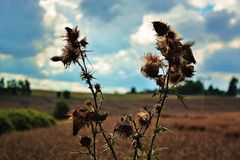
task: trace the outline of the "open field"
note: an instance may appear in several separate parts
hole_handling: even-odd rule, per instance
[[[240,160],[240,154],[239,150],[240,146],[240,99],[225,97],[206,97],[203,99],[199,96],[190,96],[186,98],[186,102],[191,109],[191,113],[178,101],[173,97],[170,96],[165,108],[163,117],[160,121],[162,125],[166,126],[171,129],[172,133],[165,133],[160,135],[155,146],[166,147],[169,149],[162,151],[160,158],[170,160],[229,160]],[[28,160],[71,160],[78,159],[83,160],[87,157],[72,152],[82,150],[77,141],[77,137],[72,136],[71,120],[59,122],[56,126],[50,128],[38,129],[22,132],[15,132],[0,136],[0,160],[17,160],[21,159]],[[105,125],[107,130],[111,130],[115,122],[125,113],[135,113],[141,110],[142,107],[153,105],[154,101],[151,95],[105,95],[104,108],[111,113]],[[0,97],[0,108],[15,107],[13,108],[31,107],[51,113],[52,108],[58,100],[53,92],[46,93],[37,91],[32,97],[16,97],[4,96]],[[130,142],[121,139],[116,145],[118,151],[118,155],[122,157],[121,159],[126,159],[126,153],[132,154],[125,145],[131,145]],[[85,99],[89,97],[89,94],[79,94],[75,93],[72,98],[65,101],[73,107],[84,102]],[[100,159],[113,159],[105,151]],[[98,148],[102,151],[102,140],[98,141]],[[88,131],[81,130],[81,134],[87,134]]]
[[[189,114],[198,113],[196,114],[205,113],[232,112],[240,111],[240,98],[227,97],[221,96],[220,97],[214,96],[206,96],[203,98],[200,96],[186,96],[185,98],[187,106],[191,107],[191,112],[188,111],[183,105],[175,96],[170,96],[167,100],[164,110],[164,114],[177,114],[175,113]],[[5,108],[24,108],[28,107],[35,108],[39,110],[51,113],[54,106],[58,101],[65,101],[69,106],[73,108],[81,104],[84,104],[85,100],[90,99],[91,95],[87,93],[73,93],[70,99],[56,98],[56,92],[48,91],[33,91],[32,96],[0,96],[0,109]],[[116,94],[104,94],[104,109],[108,111],[113,115],[122,115],[126,113],[136,113],[142,108],[146,106],[152,107],[157,98],[152,97],[152,94],[128,94],[124,95]]]

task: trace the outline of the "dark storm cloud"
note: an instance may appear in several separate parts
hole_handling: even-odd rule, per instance
[[[220,39],[224,40],[228,40],[238,36],[240,36],[240,20],[236,21],[236,23],[232,24],[230,24],[230,20],[235,17],[235,15],[223,10],[224,11],[212,12],[206,15],[206,27],[208,31],[213,33],[217,34]]]
[[[36,52],[34,49],[34,41],[40,39],[43,33],[41,22],[41,11],[38,5],[38,1],[34,0],[26,0],[22,1],[18,0],[7,0],[5,1],[1,1],[0,8],[0,17],[1,21],[0,26],[0,53],[6,53],[14,55],[18,57],[25,57],[34,55]]]

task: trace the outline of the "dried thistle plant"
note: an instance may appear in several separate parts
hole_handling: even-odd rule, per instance
[[[144,60],[140,70],[145,77],[155,81],[158,88],[158,92],[153,95],[157,97],[157,101],[154,107],[150,110],[146,108],[141,112],[137,114],[135,118],[129,115],[121,119],[121,122],[116,123],[114,130],[116,132],[121,136],[126,137],[131,140],[132,144],[133,156],[132,154],[133,160],[142,159],[152,160],[155,159],[159,159],[159,155],[160,151],[165,148],[158,147],[154,148],[154,143],[158,134],[165,132],[171,132],[168,128],[160,125],[159,122],[161,115],[162,110],[168,94],[170,90],[173,90],[176,95],[186,107],[182,96],[178,94],[174,87],[181,82],[187,77],[192,77],[194,73],[194,64],[196,64],[196,61],[193,55],[191,48],[194,44],[193,41],[182,43],[182,39],[178,35],[168,24],[158,21],[153,21],[153,27],[156,32],[157,48],[161,53],[156,55],[157,54],[148,53],[144,56]],[[146,137],[146,131],[152,127],[152,136],[148,135]],[[156,118],[152,118],[155,116],[156,114]]]
[[[94,160],[98,159],[96,144],[96,139],[98,134],[102,134],[102,135],[106,142],[105,147],[110,149],[113,159],[118,160],[114,147],[116,135],[123,139],[131,141],[131,148],[133,152],[131,156],[133,160],[141,159],[145,159],[149,160],[158,159],[158,155],[161,150],[159,147],[154,148],[154,144],[157,135],[163,132],[170,131],[169,129],[159,124],[161,113],[170,90],[174,90],[177,97],[186,106],[184,102],[183,97],[173,88],[187,77],[192,77],[194,73],[194,65],[196,62],[191,49],[194,44],[192,41],[184,43],[180,42],[183,40],[178,35],[168,24],[158,21],[153,21],[153,27],[156,32],[157,46],[156,48],[161,52],[157,55],[148,52],[144,57],[144,61],[141,67],[141,72],[145,77],[155,81],[159,91],[154,95],[158,97],[155,106],[150,110],[146,108],[135,116],[129,115],[122,117],[120,121],[116,123],[111,133],[107,136],[101,124],[109,117],[107,112],[102,111],[103,96],[100,83],[93,84],[92,81],[94,78],[93,74],[89,70],[86,64],[87,60],[87,50],[85,50],[87,44],[86,37],[79,40],[80,32],[77,27],[73,28],[66,27],[66,34],[64,37],[67,43],[62,50],[62,55],[52,57],[51,60],[55,62],[61,61],[67,69],[72,64],[77,64],[80,68],[80,77],[88,86],[92,94],[92,99],[86,101],[84,106],[79,106],[69,114],[73,121],[73,135],[75,136],[81,134],[81,129],[84,127],[91,129],[92,137],[81,135],[79,141],[80,145],[88,151],[86,152],[81,151],[77,153],[87,154]],[[151,129],[152,127],[152,136],[146,136],[146,131]],[[145,142],[148,140],[150,144]]]
[[[154,94],[158,96],[158,100],[155,105],[153,109],[149,114],[150,124],[153,117],[157,113],[157,117],[154,123],[153,132],[147,152],[145,150],[145,155],[147,160],[151,160],[155,158],[159,152],[159,148],[154,148],[154,142],[157,135],[161,132],[169,131],[167,128],[160,125],[159,122],[162,110],[168,94],[170,90],[173,90],[176,95],[186,107],[182,96],[173,88],[187,77],[192,77],[194,74],[194,65],[196,62],[191,49],[195,42],[191,41],[184,43],[180,42],[183,40],[178,35],[168,24],[158,21],[153,22],[153,27],[156,32],[157,48],[161,53],[157,55],[150,53],[146,54],[144,58],[144,62],[141,68],[141,71],[145,77],[155,80],[156,84],[158,87],[158,93]],[[144,135],[141,136],[144,137]]]
[[[77,64],[80,68],[80,76],[83,81],[87,84],[92,94],[92,100],[86,101],[85,106],[80,106],[75,109],[69,114],[72,119],[73,123],[73,135],[82,134],[80,130],[84,127],[91,129],[92,137],[85,136],[81,136],[79,141],[82,147],[86,148],[88,152],[87,153],[79,152],[80,153],[89,155],[95,160],[97,159],[97,155],[96,140],[97,134],[102,134],[102,135],[106,142],[107,147],[109,148],[115,160],[117,159],[115,151],[113,145],[111,136],[106,136],[104,128],[103,130],[102,124],[106,119],[109,113],[101,111],[102,105],[103,97],[101,89],[101,85],[99,83],[93,84],[92,81],[94,79],[93,75],[89,70],[86,63],[88,61],[87,56],[87,50],[85,50],[86,46],[88,43],[85,37],[79,40],[80,34],[78,27],[73,28],[65,27],[66,33],[64,37],[67,43],[62,50],[62,54],[59,56],[55,56],[50,59],[55,62],[61,61],[67,69],[71,64]]]

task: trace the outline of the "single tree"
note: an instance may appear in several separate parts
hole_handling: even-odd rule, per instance
[[[136,93],[136,88],[134,87],[132,87],[130,93]]]
[[[232,96],[236,96],[237,94],[237,87],[238,79],[234,77],[232,77],[231,82],[230,80],[229,87],[227,93],[227,95]]]
[[[31,95],[31,90],[30,86],[31,86],[30,82],[27,80],[24,81],[24,85],[23,89],[25,94],[27,95]]]
[[[5,88],[4,79],[5,78],[1,78],[0,83],[0,94],[3,94],[5,89],[4,86]]]

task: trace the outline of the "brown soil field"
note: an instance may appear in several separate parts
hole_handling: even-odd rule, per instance
[[[186,104],[192,109],[189,111],[174,97],[170,96],[165,106],[162,117],[160,121],[161,125],[168,127],[173,132],[160,134],[155,144],[156,147],[166,147],[167,149],[162,151],[159,158],[169,160],[240,160],[240,154],[239,150],[240,146],[240,99],[227,97],[212,97],[190,96],[186,97]],[[56,126],[48,128],[37,129],[21,132],[14,132],[0,136],[0,160],[75,160],[84,160],[88,158],[76,152],[85,150],[78,145],[78,136],[72,136],[72,128],[71,120],[60,121]],[[120,117],[126,113],[130,113],[133,115],[145,106],[152,106],[155,100],[149,95],[106,95],[104,102],[104,109],[111,113],[104,125],[107,130],[111,130]],[[51,113],[53,107],[58,100],[54,94],[43,95],[38,93],[30,97],[18,97],[4,96],[0,97],[0,109],[5,108],[16,108],[31,107]],[[129,149],[131,142],[127,139],[117,138],[116,148],[118,156],[123,160],[128,158],[126,155],[134,154]],[[65,101],[72,107],[84,103],[85,98],[89,98],[89,94],[73,94],[72,98]],[[104,151],[103,147],[104,143],[100,135],[97,142],[98,150],[103,153],[99,155],[99,159],[103,160],[107,159],[111,160],[112,158],[108,151]],[[86,135],[89,131],[86,129],[81,131],[79,135]],[[150,136],[152,133],[148,133]]]

